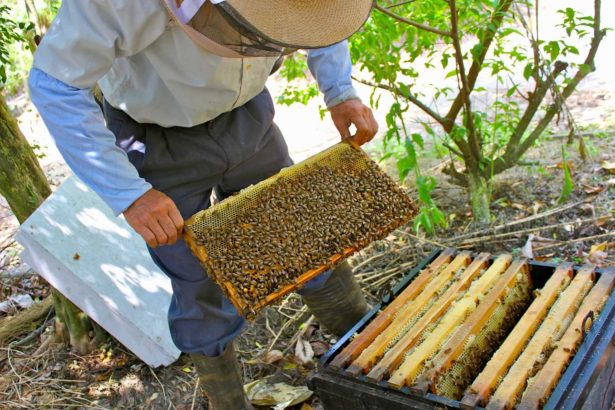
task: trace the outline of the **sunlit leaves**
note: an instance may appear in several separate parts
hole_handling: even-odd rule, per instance
[[[21,41],[26,42],[25,37],[25,33],[33,29],[33,24],[28,22],[16,22],[10,19],[8,16],[10,9],[8,5],[0,5],[0,86],[5,83],[7,78],[6,67],[10,61],[9,49],[8,48],[10,44],[16,41]]]
[[[294,103],[298,102],[305,105],[309,102],[309,100],[318,95],[319,93],[318,87],[313,83],[303,87],[291,85],[287,86],[277,98],[277,103],[285,105],[291,105]]]
[[[447,222],[445,217],[443,214],[438,208],[432,198],[431,193],[436,186],[436,182],[434,178],[430,176],[419,175],[416,179],[420,209],[419,215],[414,220],[414,228],[416,231],[423,230],[428,233],[434,233],[436,226],[447,227]]]

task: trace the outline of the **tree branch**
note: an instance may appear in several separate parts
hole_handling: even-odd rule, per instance
[[[493,173],[494,175],[514,166],[525,152],[532,146],[544,131],[552,120],[555,115],[560,111],[562,105],[573,92],[581,81],[591,72],[595,70],[595,57],[600,44],[606,33],[606,30],[600,28],[600,24],[601,0],[594,0],[594,34],[592,39],[590,48],[582,66],[577,71],[574,76],[561,93],[561,98],[550,106],[543,117],[532,131],[528,137],[515,147],[507,148],[507,152],[501,157],[494,162]],[[554,78],[558,69],[556,64],[555,70],[550,77]],[[547,82],[552,81],[550,78]],[[515,148],[513,152],[512,148]]]
[[[376,88],[382,89],[392,93],[411,102],[431,117],[437,122],[443,126],[444,126],[446,120],[436,112],[424,103],[411,93],[405,93],[399,88],[395,86],[391,85],[376,83],[366,80],[360,79],[352,75],[352,79],[360,83]]]
[[[449,32],[443,31],[420,23],[412,21],[400,16],[381,6],[375,3],[374,8],[379,11],[386,15],[395,19],[401,22],[412,26],[421,30],[433,33],[446,37],[450,37],[451,35]]]
[[[537,85],[533,93],[524,112],[507,143],[504,154],[494,161],[494,171],[504,165],[504,169],[509,168],[515,164],[517,158],[516,153],[523,136],[530,124],[546,95],[555,82],[557,77],[567,68],[567,64],[557,60],[553,71],[546,80]],[[504,164],[498,164],[502,160]]]
[[[449,128],[451,129],[454,127],[449,125],[446,118],[444,118],[424,103],[411,93],[405,93],[397,87],[391,85],[376,83],[366,80],[360,79],[352,75],[352,79],[362,84],[381,89],[392,93],[411,102],[436,121],[445,129]],[[458,140],[454,140],[460,151],[460,157],[465,159],[471,156],[468,144],[463,140],[456,139]]]
[[[464,187],[468,187],[468,180],[467,175],[461,173],[457,170],[452,162],[442,169],[443,173],[451,177],[454,184]]]
[[[463,159],[464,157],[464,155],[454,147],[447,143],[443,143],[442,145],[454,154]]]
[[[458,24],[458,18],[456,6],[456,0],[448,0],[451,14],[451,31],[452,41],[455,51],[455,57],[457,64],[458,73],[461,81],[460,94],[462,97],[466,113],[466,126],[468,133],[468,142],[472,158],[463,158],[470,161],[467,165],[477,164],[480,160],[481,156],[480,143],[480,138],[474,126],[473,115],[470,97],[470,89],[466,75],[463,55],[460,43]]]
[[[496,7],[492,15],[490,20],[486,25],[487,28],[483,37],[479,42],[480,46],[480,53],[477,59],[473,60],[472,64],[468,72],[468,81],[469,93],[473,90],[487,54],[496,35],[502,23],[505,14],[509,9],[514,0],[501,0]],[[445,116],[451,126],[449,129],[445,128],[446,132],[450,133],[457,117],[463,105],[463,96],[460,92],[455,99],[448,112]]]
[[[416,1],[417,0],[406,0],[408,1],[403,1],[386,7],[386,9],[390,9],[389,10],[400,6],[412,3]]]

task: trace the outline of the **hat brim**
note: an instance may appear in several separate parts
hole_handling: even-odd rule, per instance
[[[262,2],[251,0],[226,0],[216,5],[222,8],[240,24],[271,42],[285,47],[306,49],[326,47],[346,39],[359,30],[368,18],[373,5],[373,0],[269,0],[266,7]]]

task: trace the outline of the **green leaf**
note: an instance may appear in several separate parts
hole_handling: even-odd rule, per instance
[[[283,367],[285,371],[286,370],[293,370],[297,368],[297,364],[290,362],[286,362]]]
[[[567,158],[567,154],[564,146],[562,143],[562,166],[564,174],[564,179],[562,191],[558,201],[560,203],[567,201],[573,191],[574,185],[572,178],[571,172],[569,168]]]
[[[378,162],[382,162],[393,156],[394,153],[390,151],[381,156]]]
[[[534,64],[532,63],[528,63],[525,67],[523,73],[525,80],[530,80],[528,79],[532,76],[534,69]]]
[[[448,66],[449,58],[450,60],[450,55],[447,53],[443,53],[441,59],[442,68],[444,69],[445,68]]]
[[[445,79],[447,79],[453,77],[457,75],[457,70],[455,69],[450,71],[445,75]]]
[[[401,90],[404,95],[411,95],[410,88],[407,84],[402,83],[398,83],[398,86],[400,90]]]
[[[425,130],[428,134],[428,135],[432,136],[432,137],[436,135],[435,132],[431,126],[426,122],[421,122],[421,124]]]
[[[549,53],[551,61],[555,61],[560,54],[560,46],[558,42],[556,41],[550,41],[544,46],[545,52]]]
[[[424,141],[421,135],[417,133],[413,133],[412,135],[411,133],[411,137],[414,143],[415,143],[422,149],[424,149]]]
[[[429,205],[433,204],[432,198],[431,198],[430,194],[435,186],[435,180],[433,177],[419,176],[417,179],[417,186],[419,197],[420,202]]]
[[[436,207],[432,210],[432,217],[435,224],[442,226],[446,226],[447,222],[445,217],[443,213]]]
[[[319,105],[318,110],[319,108],[319,116],[321,121],[324,120],[325,117],[328,111],[328,110],[325,106]]]
[[[421,218],[420,222],[422,227],[426,232],[430,234],[434,232],[434,227],[432,221],[428,212],[429,211],[425,209],[421,211],[420,219]]]
[[[414,160],[409,157],[405,157],[400,159],[397,161],[397,167],[399,175],[400,180],[403,182],[406,178],[410,171],[411,171],[415,168],[416,164],[415,160]]]

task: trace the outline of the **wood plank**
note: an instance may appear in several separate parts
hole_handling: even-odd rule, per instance
[[[485,368],[475,380],[462,400],[462,404],[469,407],[484,406],[489,396],[500,379],[512,365],[519,355],[544,318],[564,287],[568,285],[572,277],[572,264],[565,263],[558,266],[555,271],[540,291],[540,295],[535,299],[501,346],[490,360]]]
[[[578,272],[568,287],[562,292],[545,319],[498,387],[487,405],[486,409],[511,409],[524,389],[527,381],[538,362],[542,354],[550,349],[553,343],[557,341],[554,337],[565,323],[566,317],[576,314],[579,301],[587,294],[593,284],[594,272],[594,267],[585,267]]]
[[[439,256],[424,269],[418,275],[375,319],[338,355],[335,358],[328,366],[333,369],[340,369],[346,367],[352,360],[356,359],[363,350],[372,343],[372,342],[393,320],[401,308],[420,293],[427,282],[452,260],[456,251],[450,247],[441,252]]]
[[[464,332],[466,327],[472,327],[477,332],[486,322],[497,305],[497,302],[514,283],[518,272],[522,266],[526,266],[525,261],[516,261],[497,281],[495,286],[481,302],[477,295],[473,297],[466,295],[449,311],[438,325],[411,354],[405,356],[402,365],[392,373],[392,377],[388,381],[391,386],[398,388],[411,384],[423,368],[426,360],[436,352],[440,351],[446,354],[455,349],[460,352],[465,344],[467,337],[459,345],[448,343],[452,340],[456,340],[455,335]],[[452,338],[447,341],[452,332],[454,332]],[[475,315],[478,311],[482,315]],[[475,307],[478,301],[478,308]]]
[[[480,302],[478,306],[469,316],[446,343],[441,348],[431,362],[437,363],[437,367],[433,368],[427,372],[418,380],[414,389],[426,392],[433,384],[439,372],[445,372],[456,362],[463,352],[469,340],[479,334],[500,304],[499,302],[503,300],[508,292],[516,285],[521,278],[519,274],[528,275],[528,269],[525,257],[514,261]]]
[[[419,295],[400,310],[391,323],[351,364],[346,371],[352,375],[358,375],[367,372],[382,355],[389,345],[407,328],[408,322],[417,318],[429,302],[453,277],[458,270],[467,266],[471,260],[471,254],[468,250],[458,254],[454,260],[441,271],[429,282],[425,286]]]
[[[557,345],[557,347],[541,370],[537,373],[526,390],[517,409],[537,409],[544,406],[545,402],[558,382],[571,359],[582,341],[582,330],[583,322],[589,313],[593,312],[595,321],[606,302],[615,284],[615,268],[602,273],[601,277],[584,300],[575,317]]]
[[[379,381],[389,376],[396,368],[400,366],[406,353],[417,341],[417,335],[413,334],[407,334],[401,339],[386,353],[382,359],[369,373],[367,377],[375,381]],[[500,255],[493,263],[470,288],[464,298],[470,302],[458,303],[455,306],[456,310],[460,310],[464,306],[469,306],[476,305],[475,299],[488,290],[492,285],[510,265],[512,258],[510,255]],[[455,317],[453,312],[450,316]]]

